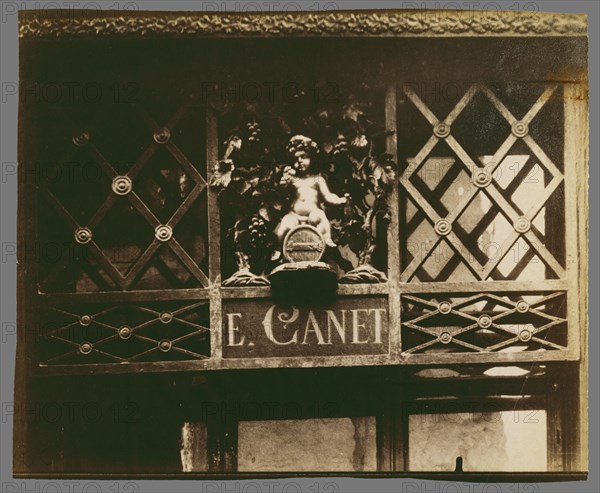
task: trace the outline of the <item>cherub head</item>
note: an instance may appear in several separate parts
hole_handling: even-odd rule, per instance
[[[318,145],[311,139],[305,136],[297,135],[291,138],[287,146],[287,151],[294,157],[294,169],[301,175],[309,174],[314,168],[314,157],[318,156],[319,150]]]

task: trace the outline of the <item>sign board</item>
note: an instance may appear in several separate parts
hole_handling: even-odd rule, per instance
[[[374,355],[388,354],[389,349],[389,331],[387,298],[382,296],[341,298],[327,307],[299,307],[278,305],[269,300],[233,300],[223,301],[223,358],[301,357],[316,356]]]

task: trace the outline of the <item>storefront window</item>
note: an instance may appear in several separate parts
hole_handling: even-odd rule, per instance
[[[409,416],[409,471],[455,471],[458,458],[462,459],[462,468],[464,472],[484,471],[523,471],[525,466],[528,472],[547,471],[546,412],[542,410],[529,410],[480,413],[458,413],[418,414]]]
[[[376,417],[365,417],[289,420],[249,421],[241,422],[238,429],[238,471],[243,472],[268,471],[272,472],[285,471],[377,471],[376,452]]]

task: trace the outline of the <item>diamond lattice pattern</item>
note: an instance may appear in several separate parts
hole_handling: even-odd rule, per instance
[[[403,354],[436,352],[441,353],[470,352],[480,353],[565,350],[567,342],[566,293],[562,292],[534,293],[526,295],[500,295],[489,293],[477,294],[472,296],[445,294],[402,295],[402,308],[403,312],[402,331]]]
[[[432,134],[417,154],[409,159],[400,177],[400,182],[405,194],[401,226],[403,259],[401,281],[498,280],[565,278],[564,259],[548,247],[547,206],[552,198],[556,207],[564,177],[560,170],[533,137],[530,128],[536,116],[558,90],[556,85],[545,87],[521,119],[517,119],[492,90],[484,85],[477,84],[471,86],[445,118],[439,118],[410,87],[404,88],[404,94],[431,126]],[[454,136],[454,127],[462,113],[470,107],[475,96],[483,100],[508,124],[507,133],[498,149],[492,154],[471,156]],[[459,121],[462,128],[477,125],[476,120]],[[497,125],[488,132],[500,132],[504,127]]]
[[[45,324],[41,335],[47,343],[43,345],[42,366],[60,365],[114,363],[129,363],[163,361],[198,360],[207,359],[210,355],[209,305],[206,301],[194,303],[183,301],[162,301],[164,302],[91,305],[80,304],[70,307],[49,307],[44,315]]]
[[[77,128],[73,135],[59,134],[57,139],[67,145],[57,163],[60,179],[43,179],[40,191],[40,230],[45,244],[62,244],[61,254],[42,265],[40,272],[40,287],[43,292],[78,292],[207,287],[207,184],[199,162],[192,162],[182,148],[192,135],[195,140],[201,138],[200,130],[186,115],[200,113],[193,96],[184,100],[174,112],[159,123],[140,105],[113,105]],[[129,131],[125,136],[121,130],[111,142],[111,123],[125,122]],[[69,163],[77,173],[68,178],[63,171]]]

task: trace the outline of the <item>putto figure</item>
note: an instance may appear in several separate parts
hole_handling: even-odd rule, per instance
[[[277,236],[281,242],[290,230],[301,224],[307,223],[315,227],[322,236],[325,243],[332,248],[336,246],[331,237],[331,227],[328,219],[322,207],[323,202],[335,205],[345,204],[347,199],[331,192],[325,180],[314,168],[314,158],[319,152],[317,144],[310,138],[301,135],[297,135],[291,138],[287,146],[287,150],[294,158],[294,165],[286,167],[280,182],[281,186],[292,185],[296,188],[296,195],[290,211],[282,219],[276,231]]]

